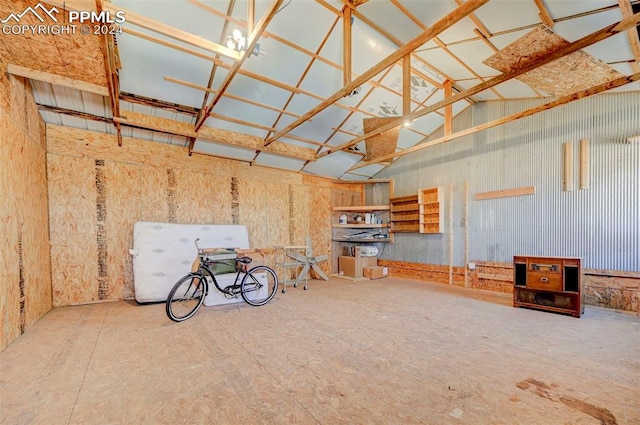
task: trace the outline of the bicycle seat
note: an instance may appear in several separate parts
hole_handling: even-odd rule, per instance
[[[245,257],[240,257],[236,258],[236,261],[240,263],[246,264],[250,264],[252,262],[252,258],[251,257],[243,256]]]

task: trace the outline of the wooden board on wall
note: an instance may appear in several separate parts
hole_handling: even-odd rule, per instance
[[[528,187],[523,187],[508,189],[493,191],[485,192],[481,192],[474,194],[474,200],[478,201],[483,200],[494,199],[508,197],[521,196],[535,194],[535,186],[526,186]]]

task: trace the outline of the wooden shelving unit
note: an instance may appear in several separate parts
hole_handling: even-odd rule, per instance
[[[433,188],[421,189],[418,194],[419,214],[419,233],[443,233],[443,211],[442,192],[439,186]]]
[[[332,269],[336,274],[338,270],[338,257],[342,255],[350,255],[352,247],[367,244],[375,244],[380,251],[383,243],[393,243],[393,236],[389,231],[389,205],[374,205],[372,206],[341,206],[332,208]],[[364,215],[368,213],[374,214],[376,218],[376,223],[366,223]],[[347,216],[347,223],[343,224],[339,223],[339,218],[342,214]],[[373,234],[368,237],[363,237],[354,234],[367,232]],[[359,215],[362,217],[362,221],[358,222],[354,218]]]
[[[366,243],[375,242],[389,242],[391,239],[388,230],[389,224],[388,205],[376,205],[372,206],[349,206],[333,207],[334,214],[332,227],[334,230],[332,236],[332,240],[336,242]],[[348,235],[355,232],[346,229],[357,230],[371,230],[372,233],[377,233],[379,237],[365,238],[348,237]],[[355,221],[355,216],[365,213],[370,213],[375,214],[376,219],[376,223],[366,223],[364,216],[360,222]],[[343,214],[347,215],[347,224],[339,224],[339,216]]]
[[[395,197],[390,199],[390,231],[395,233],[406,232],[420,232],[420,210],[418,202],[418,195],[409,195],[411,196]]]

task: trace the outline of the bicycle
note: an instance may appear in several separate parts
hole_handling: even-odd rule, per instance
[[[239,257],[235,251],[225,250],[221,254],[219,249],[201,249],[198,245],[199,239],[195,239],[195,244],[198,253],[191,272],[180,279],[172,288],[166,301],[166,314],[173,321],[180,322],[191,318],[202,305],[209,290],[209,281],[213,282],[214,287],[228,298],[236,298],[241,295],[245,302],[253,306],[260,306],[268,303],[274,298],[278,287],[278,280],[276,272],[267,266],[257,266],[247,270],[252,258],[245,256]],[[231,285],[221,288],[211,267],[217,264],[230,267],[236,272],[235,280]]]

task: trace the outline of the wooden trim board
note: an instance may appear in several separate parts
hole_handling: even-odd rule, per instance
[[[484,200],[500,198],[508,197],[521,196],[535,194],[535,186],[528,186],[524,187],[509,189],[495,191],[483,192],[474,194],[474,200]]]

